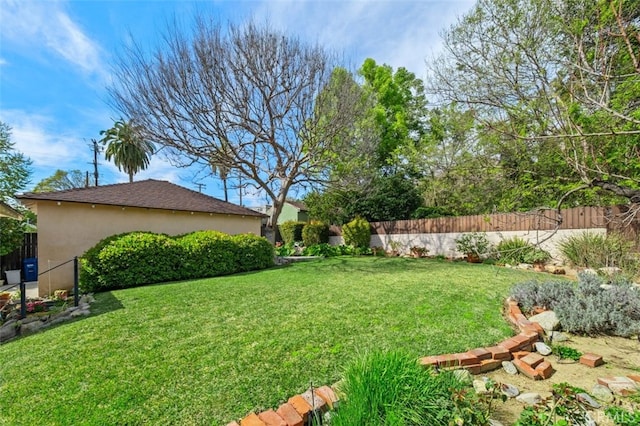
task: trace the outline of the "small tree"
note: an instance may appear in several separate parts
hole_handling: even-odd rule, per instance
[[[370,244],[371,231],[369,222],[360,217],[357,217],[343,226],[342,231],[343,237],[346,245],[349,245],[358,248],[368,248]]]
[[[13,198],[14,194],[25,188],[29,181],[30,169],[31,161],[21,153],[17,152],[11,139],[11,128],[6,124],[0,121],[0,200],[19,210],[24,210]],[[25,223],[15,219],[4,217],[0,217],[0,255],[11,253],[22,244]]]

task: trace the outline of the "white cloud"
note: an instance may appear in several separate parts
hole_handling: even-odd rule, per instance
[[[439,33],[455,22],[456,18],[467,12],[474,4],[475,0],[393,1],[335,1],[323,2],[319,1],[305,2],[293,0],[265,2],[254,16],[258,19],[267,19],[278,28],[284,29],[291,34],[297,34],[304,38],[350,56],[346,59],[353,61],[352,66],[359,67],[365,58],[370,57],[380,64],[385,63],[395,68],[404,67],[422,79],[426,73],[425,61],[435,51],[440,50],[442,43]]]
[[[56,1],[4,0],[0,12],[0,35],[5,45],[9,44],[22,51],[26,55],[39,55],[53,53],[54,60],[62,58],[88,75],[97,76],[102,79],[106,77],[101,59],[103,53],[99,44],[92,40],[84,32],[80,26],[71,19],[64,9],[64,3]]]
[[[85,141],[75,135],[56,133],[54,120],[43,115],[31,114],[17,110],[2,110],[0,114],[2,121],[9,123],[12,128],[12,140],[15,144],[15,149],[29,157],[33,161],[34,166],[55,169],[77,164],[81,145],[84,148]]]

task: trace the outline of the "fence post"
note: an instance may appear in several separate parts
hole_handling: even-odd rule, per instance
[[[25,281],[21,279],[20,282],[20,315],[22,319],[26,318],[27,311],[26,302],[26,286]]]
[[[76,255],[74,258],[74,303],[76,307],[79,305],[79,287],[78,266],[78,258]]]

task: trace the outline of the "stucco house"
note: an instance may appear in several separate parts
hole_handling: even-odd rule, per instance
[[[260,236],[263,214],[165,181],[149,180],[44,193],[27,193],[16,196],[20,201],[38,215],[38,269],[41,273],[81,255],[103,238],[120,233],[134,231],[147,231],[177,235],[199,230],[215,230],[231,234],[252,233]],[[57,289],[70,289],[73,284],[73,262],[38,277],[39,295],[50,294]]]

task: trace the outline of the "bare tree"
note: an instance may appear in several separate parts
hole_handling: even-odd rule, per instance
[[[640,7],[637,2],[625,0],[578,0],[566,1],[544,0],[479,0],[475,8],[444,34],[445,53],[436,60],[431,68],[433,75],[431,88],[444,102],[454,102],[471,109],[485,130],[498,133],[505,146],[521,145],[524,152],[544,153],[561,158],[570,168],[556,179],[573,183],[566,196],[586,188],[598,188],[627,199],[632,204],[640,201],[640,105]],[[563,196],[558,199],[558,207],[567,198]]]
[[[336,102],[334,115],[320,114],[319,95],[329,82],[335,65],[335,58],[319,46],[304,44],[300,40],[271,29],[267,24],[222,25],[212,20],[197,18],[191,33],[181,32],[176,23],[167,30],[163,43],[148,55],[137,45],[130,49],[119,59],[110,93],[113,105],[141,126],[146,139],[162,146],[176,165],[185,166],[197,163],[209,168],[214,164],[217,170],[232,170],[266,193],[274,207],[268,226],[275,225],[289,191],[293,186],[312,184],[321,179],[333,141],[351,120],[354,108],[346,101]]]

